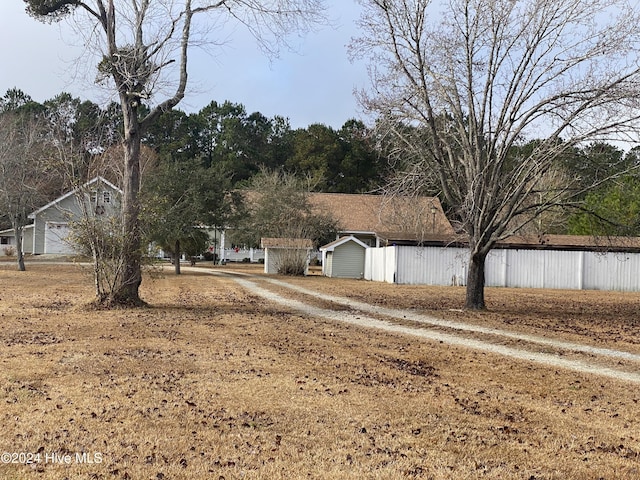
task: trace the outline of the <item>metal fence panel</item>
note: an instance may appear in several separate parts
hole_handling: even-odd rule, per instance
[[[584,275],[583,288],[587,289],[629,291],[640,291],[640,254],[634,253],[608,253],[604,254],[592,252],[585,252],[584,261]]]
[[[464,285],[466,281],[467,261],[468,251],[464,249],[451,247],[398,247],[397,283],[408,284],[451,285]]]
[[[548,250],[492,250],[488,256],[485,267],[485,285],[495,287],[573,289],[593,289],[627,291],[640,291],[640,253],[606,253]],[[368,248],[366,252],[365,279],[404,284],[448,285],[466,285],[469,253],[467,249],[451,247],[401,247]]]
[[[391,283],[395,283],[396,264],[395,260],[396,256],[396,247],[384,247],[380,248],[367,248],[365,251],[365,270],[364,279],[369,280]]]

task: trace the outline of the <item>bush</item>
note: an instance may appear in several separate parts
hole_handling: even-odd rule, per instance
[[[218,255],[217,253],[213,253],[209,251],[206,251],[203,255],[205,261],[212,261],[215,263],[217,263],[218,259]]]
[[[298,264],[287,264],[282,266],[278,269],[278,273],[282,275],[295,276],[304,276],[305,274],[306,266]]]
[[[4,254],[9,257],[13,256],[17,253],[16,252],[15,248],[11,246],[8,246],[4,248]]]

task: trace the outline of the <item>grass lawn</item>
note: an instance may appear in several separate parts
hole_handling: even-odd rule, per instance
[[[168,268],[159,278],[145,278],[141,293],[151,306],[135,310],[97,311],[86,308],[92,297],[91,279],[75,265],[27,265],[28,272],[14,272],[14,264],[2,263],[0,299],[0,453],[0,479],[365,479],[640,479],[640,385],[507,359],[496,355],[302,316],[268,304],[240,288],[231,278],[188,272],[176,278]],[[470,321],[504,325],[523,330],[639,352],[639,294],[615,294],[492,290],[487,293],[492,312],[472,315],[454,309],[463,292],[453,288],[406,287],[310,277],[293,282],[386,305],[400,306]]]

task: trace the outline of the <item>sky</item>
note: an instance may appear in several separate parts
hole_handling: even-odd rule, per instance
[[[279,58],[270,60],[258,49],[254,39],[242,30],[236,30],[224,47],[213,52],[194,50],[190,59],[188,94],[177,108],[189,112],[196,112],[214,100],[220,103],[226,100],[244,105],[248,113],[259,112],[268,117],[278,115],[289,118],[292,128],[304,128],[314,123],[321,123],[338,129],[349,119],[363,117],[353,93],[355,88],[367,87],[366,65],[349,61],[346,47],[352,37],[358,34],[355,23],[359,15],[360,8],[353,0],[326,0],[327,13],[333,24],[296,40],[296,52],[283,51]],[[82,50],[78,45],[78,38],[67,24],[41,24],[24,13],[24,3],[20,0],[0,0],[0,97],[9,89],[16,87],[40,102],[50,99],[62,92],[101,104],[107,100],[106,93],[95,88],[86,72],[93,72],[93,65],[82,65]]]

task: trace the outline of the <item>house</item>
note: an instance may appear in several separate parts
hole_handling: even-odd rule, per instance
[[[423,238],[429,236],[449,236],[454,234],[454,229],[444,213],[441,203],[437,197],[390,197],[382,195],[357,194],[309,193],[309,201],[313,209],[320,213],[329,214],[338,224],[338,238],[345,236],[352,236],[369,246],[382,246],[382,239],[379,235],[380,232],[392,232],[396,235]]]
[[[83,214],[107,217],[119,209],[122,192],[119,188],[107,180],[98,176],[81,186],[68,192],[32,213],[27,217],[33,220],[32,224],[26,226],[23,230],[23,253],[40,254],[72,254],[77,253],[76,248],[70,240],[70,224],[82,218]]]
[[[320,248],[322,255],[322,274],[329,277],[346,278],[356,278],[360,279],[364,277],[365,265],[365,251],[369,246],[352,235],[341,237],[341,238]]]
[[[15,234],[13,229],[9,229],[0,231],[0,255],[8,254],[5,252],[10,252],[11,254],[15,253]]]
[[[264,272],[268,274],[307,274],[310,260],[310,253],[313,248],[312,240],[306,239],[274,238],[261,238],[261,246],[264,250]]]

